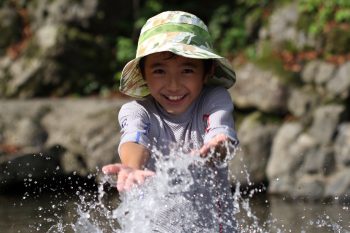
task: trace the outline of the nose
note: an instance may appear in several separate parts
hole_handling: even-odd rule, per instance
[[[179,80],[178,80],[176,76],[172,75],[173,76],[170,76],[168,80],[168,84],[167,87],[169,91],[174,91],[174,92],[178,90],[180,86]]]

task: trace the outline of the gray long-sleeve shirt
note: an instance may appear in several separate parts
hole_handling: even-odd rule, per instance
[[[181,115],[175,115],[167,113],[151,96],[141,100],[136,100],[123,105],[119,113],[119,120],[122,130],[122,135],[120,145],[126,142],[134,142],[143,145],[151,150],[154,146],[158,149],[165,153],[169,152],[167,146],[170,142],[184,145],[186,149],[197,149],[207,142],[215,136],[220,133],[226,134],[231,140],[236,141],[236,134],[234,130],[234,124],[232,116],[233,106],[230,96],[226,89],[219,87],[206,87],[195,102]]]
[[[236,134],[234,130],[234,124],[232,115],[233,111],[233,104],[230,96],[226,89],[222,87],[204,87],[199,97],[183,114],[177,115],[173,115],[168,113],[150,96],[140,100],[136,100],[123,105],[119,113],[119,122],[122,129],[122,133],[120,145],[126,142],[135,142],[144,146],[150,150],[151,154],[154,149],[161,152],[165,156],[169,154],[172,145],[185,152],[189,152],[193,149],[199,149],[212,138],[221,133],[227,135],[232,141],[237,142]],[[228,171],[227,166],[210,168],[206,167],[195,167],[192,173],[196,180],[193,186],[192,191],[186,194],[194,203],[200,194],[205,197],[205,202],[210,203],[213,208],[220,208],[216,212],[223,221],[230,221],[230,224],[222,226],[225,231],[220,232],[234,232],[232,226],[234,221],[230,220],[233,209],[233,201],[228,180]],[[155,170],[155,160],[152,156],[146,165],[147,169]],[[202,209],[205,216],[212,212]],[[214,178],[208,178],[211,174],[216,174]],[[201,220],[205,222],[208,215]],[[214,183],[213,187],[206,187]]]

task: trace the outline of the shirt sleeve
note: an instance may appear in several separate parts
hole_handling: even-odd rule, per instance
[[[218,134],[224,134],[228,136],[235,144],[238,144],[238,141],[236,133],[234,129],[233,112],[234,109],[233,104],[231,97],[226,89],[222,87],[216,87],[210,91],[206,97],[204,110],[206,121],[206,126],[204,139],[204,143],[207,143]]]
[[[120,110],[118,116],[119,123],[121,128],[121,136],[119,145],[118,152],[120,152],[120,147],[123,143],[128,142],[134,142],[142,145],[148,148],[150,143],[149,135],[150,125],[150,119],[146,109],[135,101],[128,103],[124,104]]]

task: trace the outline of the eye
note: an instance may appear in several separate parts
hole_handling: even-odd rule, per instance
[[[187,68],[183,69],[182,73],[188,74],[193,73],[194,73],[194,70],[191,68]]]
[[[163,74],[166,72],[162,69],[155,69],[151,72],[154,74]]]

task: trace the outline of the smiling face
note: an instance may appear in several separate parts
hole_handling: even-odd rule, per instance
[[[169,113],[177,115],[184,113],[188,108],[196,99],[199,95],[207,78],[208,74],[205,74],[204,64],[203,60],[183,57],[169,52],[161,52],[146,56],[144,63],[144,76],[151,94],[160,105]]]

